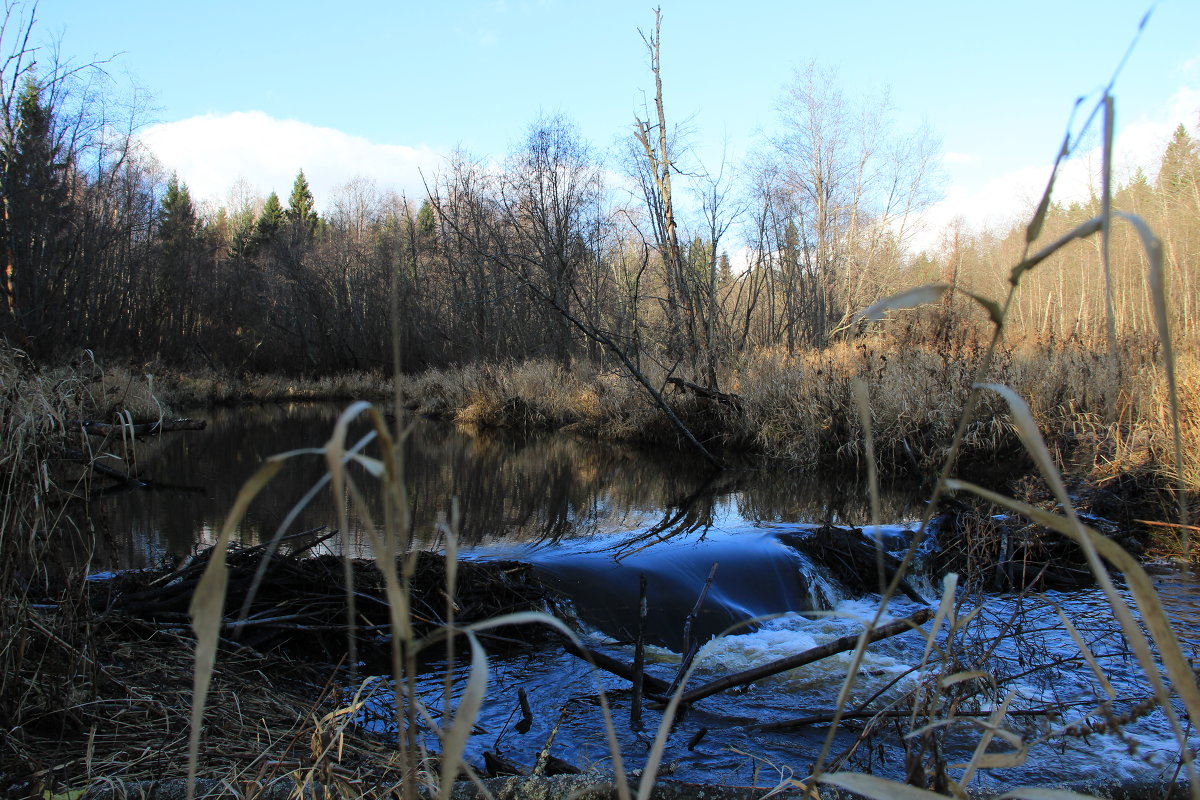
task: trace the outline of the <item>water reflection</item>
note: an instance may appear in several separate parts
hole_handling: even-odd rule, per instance
[[[701,535],[710,528],[770,522],[833,522],[862,525],[870,521],[865,489],[855,479],[838,476],[824,480],[779,469],[741,468],[714,474],[703,461],[684,455],[560,435],[515,436],[500,431],[474,435],[449,425],[418,419],[403,419],[408,432],[403,447],[408,492],[417,540],[430,545],[436,541],[436,524],[456,500],[462,513],[458,537],[467,547],[519,542],[553,542],[625,531],[692,532]],[[167,554],[182,555],[213,541],[240,487],[268,456],[299,448],[321,446],[329,437],[342,405],[295,404],[251,406],[192,414],[209,420],[207,431],[179,433],[139,443],[136,455],[141,474],[160,487],[100,497],[92,504],[114,539],[96,558],[97,568],[149,566]],[[236,532],[242,544],[255,544],[271,536],[295,504],[324,474],[324,459],[318,454],[293,457],[254,504]],[[337,524],[337,511],[326,491],[290,525],[288,533]],[[893,521],[919,515],[919,499],[907,486],[885,491],[884,518]],[[335,539],[335,548],[357,555],[370,554],[363,521],[351,519],[350,528]],[[375,481],[364,475],[359,482],[373,506],[379,504]],[[351,442],[369,430],[365,423],[351,427]],[[377,442],[366,451],[377,455]]]

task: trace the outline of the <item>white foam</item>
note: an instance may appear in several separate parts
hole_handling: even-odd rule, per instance
[[[697,659],[699,672],[705,675],[721,675],[748,669],[811,649],[841,637],[861,633],[864,621],[872,619],[877,608],[865,600],[846,600],[839,603],[834,611],[812,616],[790,613],[766,622],[757,631],[717,638],[705,645]],[[775,690],[803,689],[807,692],[835,690],[844,680],[850,666],[853,652],[843,652],[759,681]],[[860,683],[864,686],[890,680],[911,667],[893,655],[868,649],[860,668]],[[881,625],[893,619],[886,614],[881,617]]]

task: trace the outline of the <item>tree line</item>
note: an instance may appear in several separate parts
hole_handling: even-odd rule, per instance
[[[720,367],[750,350],[818,348],[858,332],[852,314],[880,296],[934,278],[998,296],[1023,243],[1021,232],[971,233],[955,226],[936,252],[912,254],[910,243],[918,215],[936,197],[938,152],[929,132],[896,133],[886,97],[854,99],[841,92],[832,73],[815,66],[797,72],[780,99],[777,131],[745,165],[702,165],[667,113],[659,18],[644,37],[655,92],[632,122],[624,151],[606,159],[560,116],[537,119],[516,148],[499,165],[456,152],[430,177],[423,198],[405,198],[359,178],[343,187],[320,215],[305,175],[299,171],[285,204],[275,193],[201,210],[177,176],[167,175],[138,144],[135,124],[116,118],[85,68],[39,67],[25,31],[0,70],[0,254],[4,262],[0,333],[10,345],[49,360],[82,348],[216,370],[306,372],[427,367],[533,357],[622,363],[636,372],[648,359],[715,388]],[[1181,124],[1154,180],[1139,172],[1116,190],[1116,204],[1147,218],[1166,238],[1177,329],[1194,334],[1200,170],[1197,144]],[[1039,338],[1092,339],[1104,326],[1101,256],[1085,243],[1028,282],[1014,311],[1017,330]],[[1113,252],[1115,305],[1124,334],[1150,328],[1143,263],[1132,234],[1117,233]],[[1096,213],[1095,201],[1051,209],[1046,236]],[[946,335],[977,325],[970,309],[948,300],[939,318]]]

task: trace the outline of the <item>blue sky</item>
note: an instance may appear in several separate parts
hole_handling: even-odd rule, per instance
[[[120,82],[128,76],[154,97],[145,141],[203,197],[222,198],[240,176],[254,191],[286,193],[297,169],[304,167],[323,206],[339,185],[356,176],[372,178],[383,188],[419,194],[418,166],[427,171],[456,146],[483,158],[501,159],[541,113],[563,113],[598,150],[613,149],[653,85],[639,32],[654,25],[651,2],[542,0],[385,2],[135,2],[131,0],[44,0],[38,10],[40,41],[60,40],[62,54],[77,60],[117,55],[107,68]],[[979,226],[1010,214],[1047,167],[1059,143],[1074,99],[1105,84],[1149,6],[1138,2],[787,2],[662,0],[664,81],[668,115],[689,125],[691,142],[710,164],[726,146],[734,164],[775,126],[777,100],[794,70],[810,62],[837,69],[842,88],[850,97],[890,91],[899,130],[926,124],[943,141],[947,201],[940,217],[960,213]],[[1157,150],[1176,123],[1200,124],[1200,2],[1161,0],[1116,86],[1118,120],[1129,165]]]

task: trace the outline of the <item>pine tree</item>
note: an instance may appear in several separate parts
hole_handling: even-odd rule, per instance
[[[283,226],[286,216],[276,193],[272,192],[267,199],[255,225],[254,242],[255,249],[261,248],[272,241]]]
[[[285,213],[288,221],[309,239],[315,234],[320,219],[315,211],[314,199],[302,168],[296,177],[289,200],[289,204]]]
[[[1180,124],[1176,129],[1173,136],[1164,153],[1157,182],[1157,189],[1170,201],[1189,200],[1195,197],[1200,179],[1200,147],[1188,133],[1184,125]]]
[[[55,134],[54,110],[44,102],[40,85],[31,77],[26,80],[17,100],[17,123],[11,136],[0,147],[0,193],[4,201],[0,237],[3,241],[4,283],[8,311],[20,337],[37,337],[55,326],[50,316],[57,302],[54,295],[66,286],[65,257],[66,218],[71,206],[67,180],[70,158]]]

